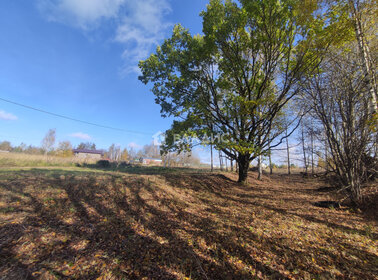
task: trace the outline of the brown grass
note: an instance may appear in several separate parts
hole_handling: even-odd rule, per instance
[[[368,220],[361,214],[343,209],[339,210],[318,208],[312,205],[315,201],[332,199],[332,194],[316,191],[325,184],[318,179],[304,179],[297,175],[289,177],[285,175],[264,176],[262,181],[255,180],[255,174],[251,174],[248,186],[241,186],[234,182],[236,174],[216,174],[188,172],[173,172],[149,175],[148,170],[134,174],[115,172],[93,172],[74,170],[33,169],[29,170],[0,171],[0,275],[5,279],[246,279],[378,279],[377,225],[375,220]]]
[[[54,166],[73,166],[77,163],[94,163],[96,160],[87,160],[79,158],[73,157],[66,157],[52,156],[38,155],[18,153],[8,153],[0,152],[0,167],[31,167]]]

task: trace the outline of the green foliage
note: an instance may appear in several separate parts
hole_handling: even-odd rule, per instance
[[[97,160],[96,166],[103,168],[107,168],[110,167],[110,162],[107,160],[99,160],[98,162]]]
[[[266,152],[269,145],[283,133],[283,109],[287,102],[297,94],[298,90],[297,84],[302,75],[311,71],[319,61],[319,52],[311,34],[318,32],[315,28],[310,32],[311,26],[309,22],[297,16],[300,2],[291,0],[279,1],[268,0],[262,1],[241,1],[240,5],[231,1],[211,0],[206,10],[201,13],[203,20],[203,35],[191,35],[189,31],[180,25],[174,27],[172,37],[165,40],[149,58],[139,63],[142,73],[140,79],[144,84],[153,83],[152,90],[164,116],[176,117],[171,129],[167,131],[167,136],[164,150],[191,150],[190,138],[196,136],[200,138],[206,137],[211,139],[211,135],[223,135],[227,141],[210,141],[217,148],[230,157],[237,160],[243,159],[249,161]],[[174,141],[176,134],[189,137],[182,141]]]

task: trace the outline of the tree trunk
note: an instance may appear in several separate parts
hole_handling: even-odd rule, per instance
[[[219,150],[219,158],[220,170],[223,171],[223,163],[221,150]]]
[[[247,184],[248,173],[250,161],[249,159],[249,155],[240,155],[238,158],[238,173],[239,175],[238,182],[243,184]]]
[[[259,155],[258,160],[258,180],[261,180],[262,168],[262,157],[263,156]]]
[[[274,174],[273,173],[273,168],[271,158],[271,151],[269,148],[269,161],[270,175]]]
[[[361,13],[359,9],[358,5],[355,5],[353,0],[349,0],[349,5],[351,9],[354,22],[355,31],[357,42],[358,42],[359,52],[364,69],[365,73],[365,78],[368,85],[369,85],[371,112],[373,114],[377,113],[377,87],[374,73],[372,70],[372,66],[370,52],[369,48],[365,40],[361,20]]]
[[[288,173],[290,176],[291,172],[290,159],[290,151],[288,139],[287,134],[287,128],[286,130],[286,137],[287,153],[287,163]]]
[[[378,111],[377,98],[378,100],[377,88],[376,75],[372,58],[370,54],[370,50],[367,42],[365,36],[362,23],[361,12],[359,8],[359,3],[357,0],[356,6],[353,0],[349,0],[349,4],[352,14],[354,23],[356,39],[357,39],[360,58],[364,69],[365,75],[365,79],[369,87],[370,100],[370,111],[372,115],[372,120],[375,122],[374,125],[377,126],[378,121],[374,119]],[[374,144],[375,156],[375,163],[377,160],[377,156],[378,144],[377,140]],[[376,138],[378,138],[378,132],[374,132],[376,133]]]
[[[325,157],[324,155],[325,159],[325,168],[327,174],[329,170],[328,161],[328,145],[326,137],[325,140]]]
[[[350,174],[350,195],[352,202],[356,205],[360,204],[361,200],[361,183],[358,177],[357,175],[356,177],[355,171]]]
[[[262,168],[262,158],[261,154],[258,157],[258,180],[261,180]],[[261,146],[261,135],[259,135],[258,139],[259,143],[260,148]],[[261,112],[259,112],[259,116],[261,119]],[[260,127],[261,129],[261,124]],[[259,152],[261,153],[261,151]]]
[[[211,143],[210,147],[211,155],[211,172],[213,172],[213,146]]]
[[[314,146],[313,131],[311,127],[311,162],[312,174],[316,173],[314,171]]]
[[[301,140],[302,144],[303,156],[305,171],[306,175],[308,172],[308,167],[306,155],[305,143],[304,134],[304,129],[302,121],[301,122]]]

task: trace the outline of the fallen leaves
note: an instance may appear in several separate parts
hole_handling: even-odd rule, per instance
[[[269,279],[355,278],[372,279],[377,273],[377,228],[374,222],[364,220],[360,214],[312,207],[311,201],[319,199],[313,190],[323,183],[315,180],[303,180],[298,176],[286,177],[274,176],[265,181],[256,181],[251,177],[249,186],[242,187],[222,174],[195,174],[189,173],[150,175],[114,174],[72,171],[63,175],[61,170],[52,171],[12,171],[12,176],[0,174],[0,206],[8,210],[0,211],[0,237],[2,252],[0,259],[0,274],[10,276],[31,274],[33,278],[48,279],[62,278],[109,279],[248,279],[252,278]]]

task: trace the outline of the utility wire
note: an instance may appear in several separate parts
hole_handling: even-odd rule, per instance
[[[90,125],[108,129],[125,132],[128,133],[146,135],[150,135],[154,133],[141,132],[137,131],[127,130],[99,124],[82,120],[63,115],[47,111],[30,106],[6,99],[0,97],[0,100],[9,103],[22,107],[32,110],[36,111],[50,115],[61,118],[73,121]]]

